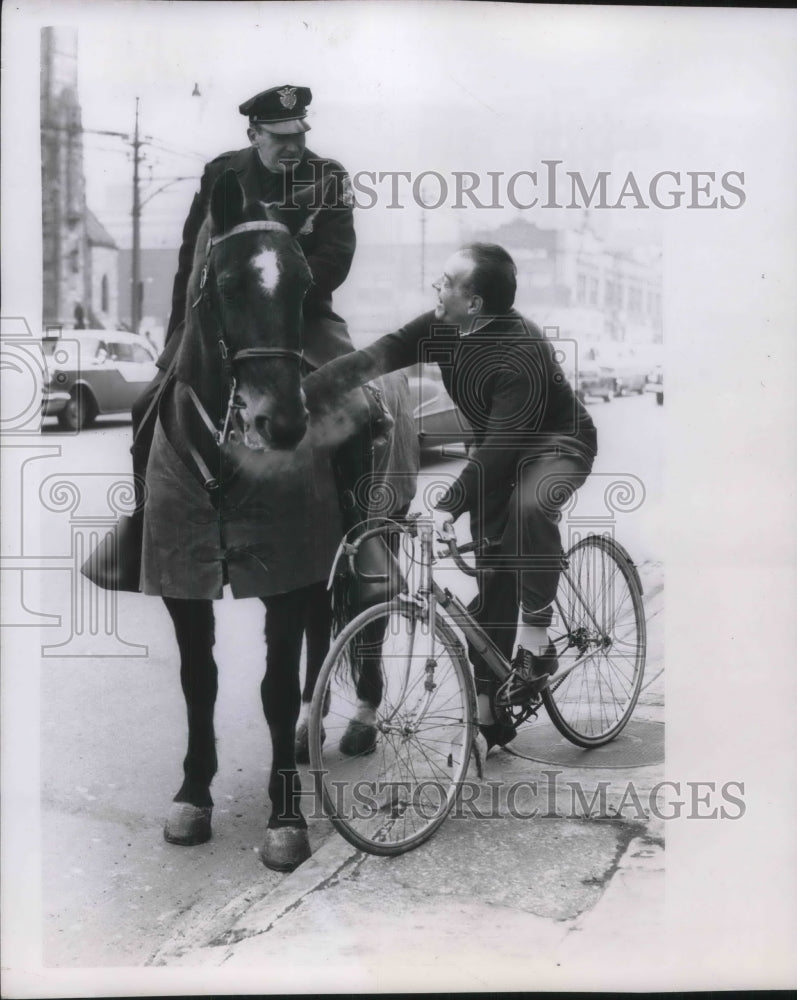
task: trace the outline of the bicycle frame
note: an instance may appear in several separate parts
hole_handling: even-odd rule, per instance
[[[553,726],[569,742],[586,749],[603,746],[622,732],[636,705],[645,669],[645,626],[641,587],[631,559],[614,539],[591,535],[578,539],[560,562],[562,574],[554,606],[559,616],[550,627],[560,664],[555,676],[536,695],[524,671],[505,658],[460,598],[434,580],[434,562],[448,554],[462,572],[475,577],[494,560],[480,554],[476,570],[461,555],[477,548],[472,542],[459,548],[451,538],[447,553],[434,550],[436,538],[432,521],[376,519],[360,526],[357,541],[343,540],[339,551],[355,574],[359,545],[370,536],[396,533],[413,542],[405,548],[411,572],[392,597],[355,615],[334,639],[317,680],[309,726],[310,761],[320,778],[323,801],[333,824],[355,847],[380,855],[397,855],[426,841],[447,817],[466,777],[480,710],[472,666],[468,661],[463,639],[479,653],[499,683],[492,700],[496,716],[512,726],[513,734],[543,707]],[[372,810],[358,811],[361,785],[406,789],[412,795],[377,799]],[[433,799],[425,797],[426,786],[444,790]],[[361,720],[364,701],[371,712],[367,724]],[[350,739],[353,722],[357,723],[358,741]],[[624,609],[619,620],[615,608]]]
[[[434,555],[434,528],[430,521],[416,520],[405,526],[385,518],[380,526],[363,531],[354,543],[342,542],[335,559],[330,577],[330,584],[334,577],[339,559],[344,555],[348,556],[354,573],[354,557],[360,544],[368,538],[398,530],[417,536],[420,541],[420,582],[415,594],[399,596],[399,600],[412,604],[421,618],[429,624],[432,642],[435,638],[435,606],[440,605],[451,620],[462,632],[499,681],[503,683],[512,672],[512,667],[479,625],[459,598],[438,584],[433,575]],[[549,687],[554,690],[577,668],[598,651],[598,645],[593,649],[586,648],[568,665],[561,664],[554,678],[550,680]],[[475,550],[475,542],[458,547],[453,540],[448,542],[449,551],[439,557],[451,557],[463,574],[475,577],[480,572],[463,561],[462,553]],[[579,590],[566,562],[563,558],[562,572],[599,635],[604,633],[592,609]],[[556,606],[568,633],[565,610],[556,602]],[[570,640],[567,646],[558,651],[559,656],[577,644]],[[489,544],[486,539],[481,544]]]
[[[504,682],[513,670],[510,664],[475,620],[461,600],[434,580],[432,567],[435,561],[433,553],[434,536],[431,523],[419,521],[416,525],[421,544],[421,557],[420,562],[421,582],[417,590],[417,597],[424,608],[423,616],[429,623],[434,641],[435,605],[440,605],[449,617],[459,628],[499,681]],[[449,542],[449,553],[460,570],[467,575],[476,576],[479,571],[467,565],[461,557],[461,552],[473,550],[473,544],[460,547]],[[562,666],[550,683],[555,688],[594,652],[587,649],[569,665]],[[578,599],[598,632],[603,632],[591,609],[576,586],[565,562],[562,570]],[[557,602],[558,611],[564,622],[566,618],[564,611]],[[559,651],[560,655],[575,644],[569,642],[565,649]],[[403,598],[413,602],[416,598]]]

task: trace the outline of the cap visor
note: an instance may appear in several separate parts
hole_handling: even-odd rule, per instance
[[[270,123],[258,122],[261,127],[274,134],[280,135],[295,134],[303,133],[309,131],[311,127],[303,119],[294,119],[286,121]]]

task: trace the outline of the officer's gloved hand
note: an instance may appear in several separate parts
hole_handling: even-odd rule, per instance
[[[387,406],[382,389],[373,383],[369,383],[364,386],[370,411],[369,416],[371,439],[376,446],[384,446],[389,442],[391,433],[395,423],[394,419]]]

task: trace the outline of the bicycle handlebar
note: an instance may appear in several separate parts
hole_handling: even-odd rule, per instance
[[[469,576],[474,577],[478,575],[477,569],[471,566],[462,558],[462,554],[473,551],[483,547],[487,540],[483,540],[477,543],[473,542],[467,543],[462,546],[458,545],[455,538],[441,539],[447,544],[448,550],[447,555],[451,557],[459,570]]]
[[[362,543],[368,539],[398,530],[406,532],[412,536],[417,535],[417,521],[422,515],[409,514],[403,522],[384,517],[377,526],[364,529],[352,543],[344,538],[335,557],[328,586],[331,586],[339,560],[344,555],[348,557],[350,567],[354,572],[354,558]],[[455,537],[438,537],[438,541],[446,546],[446,551],[436,553],[437,558],[450,557],[461,572],[473,577],[479,572],[462,559],[462,555],[488,547],[491,543],[489,539],[482,539],[458,545]]]

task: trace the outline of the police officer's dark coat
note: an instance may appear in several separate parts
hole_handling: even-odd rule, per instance
[[[347,277],[356,247],[350,183],[344,168],[337,161],[322,158],[307,148],[293,170],[291,180],[294,189],[332,176],[334,188],[324,196],[325,205],[311,220],[307,231],[300,231],[297,238],[311,270],[314,283],[308,292],[303,305],[304,322],[303,345],[307,360],[314,368],[353,350],[345,322],[333,312],[332,293]],[[208,211],[211,192],[216,179],[229,169],[234,170],[248,199],[286,204],[286,175],[268,170],[253,147],[224,153],[206,165],[199,190],[195,196],[185,223],[173,290],[171,314],[167,330],[165,348],[158,365],[165,370],[176,350],[185,316],[188,279],[191,273],[197,236]]]

